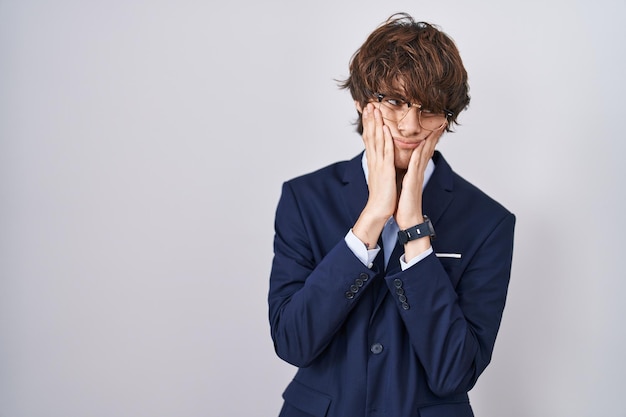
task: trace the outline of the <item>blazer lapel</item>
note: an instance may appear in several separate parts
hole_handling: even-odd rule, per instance
[[[423,195],[423,213],[429,217],[433,223],[436,223],[453,199],[453,173],[451,168],[439,152],[435,151],[433,158],[435,165],[435,169],[424,190]]]
[[[362,166],[362,152],[346,164],[346,168],[342,179],[344,184],[343,193],[343,198],[348,215],[351,222],[350,227],[355,223],[366,204],[369,193]]]

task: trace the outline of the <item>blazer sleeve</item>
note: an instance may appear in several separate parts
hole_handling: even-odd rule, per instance
[[[289,183],[284,183],[276,213],[274,245],[274,253],[268,298],[271,333],[277,355],[284,360],[298,367],[306,367],[318,356],[331,341],[363,294],[363,290],[371,283],[378,271],[367,269],[348,247],[342,235],[334,243],[322,242],[330,233],[314,232],[308,226],[312,216],[310,207],[301,207]],[[329,246],[329,250],[320,250],[320,246]],[[319,207],[317,216],[324,217]]]
[[[469,391],[490,361],[505,304],[511,269],[515,216],[507,212],[483,238],[468,264],[461,273],[459,280],[453,280],[434,253],[417,264],[406,270],[386,277],[387,285],[396,298],[399,311],[414,349],[425,370],[430,389],[439,396]]]

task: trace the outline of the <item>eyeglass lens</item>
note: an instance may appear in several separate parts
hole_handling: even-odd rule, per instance
[[[384,100],[380,102],[380,109],[384,118],[396,123],[399,122],[405,118],[411,109],[416,109],[419,124],[423,129],[433,131],[438,129],[444,126],[446,122],[446,116],[442,113],[432,113],[422,109],[417,106],[413,106],[409,107],[408,103],[404,102],[400,105],[393,105],[390,103],[398,101],[396,100]]]

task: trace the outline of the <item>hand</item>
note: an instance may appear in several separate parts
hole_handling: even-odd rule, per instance
[[[398,225],[401,230],[405,229],[424,222],[422,207],[423,186],[425,169],[434,152],[436,146],[443,132],[443,128],[439,130],[431,132],[427,138],[413,151],[409,163],[406,174],[402,180],[402,185],[395,218]],[[430,248],[431,244],[429,236],[405,243],[405,261],[409,261],[418,255]]]
[[[368,166],[368,181],[369,195],[367,207],[375,213],[386,220],[395,212],[397,200],[396,175],[393,139],[389,127],[385,125],[380,112],[373,104],[369,103],[363,111],[363,138]]]
[[[394,148],[393,139],[389,128],[385,126],[380,112],[373,104],[368,103],[362,112],[363,130],[363,139],[367,158],[369,198],[363,211],[353,228],[353,233],[369,247],[374,247],[386,221],[394,214],[397,204],[396,172],[394,158]]]
[[[402,180],[402,185],[395,219],[401,229],[407,228],[423,222],[422,202],[424,175],[429,161],[432,157],[436,146],[443,132],[444,127],[430,133],[419,145],[412,153],[408,166],[407,171]]]

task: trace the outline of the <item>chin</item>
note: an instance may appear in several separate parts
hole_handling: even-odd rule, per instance
[[[404,155],[404,152],[400,152],[399,156],[398,154],[398,150],[396,148],[396,154],[394,160],[394,162],[396,169],[403,170],[407,170],[408,168],[409,163],[411,154],[409,153],[408,155]]]

